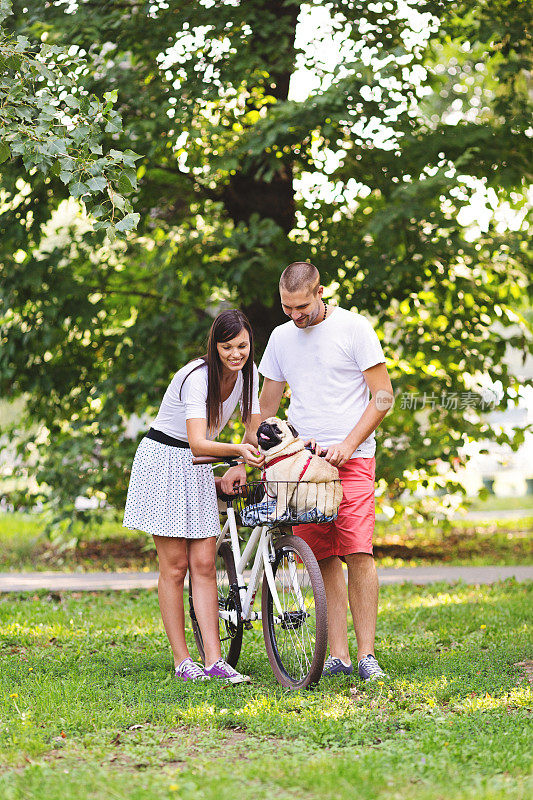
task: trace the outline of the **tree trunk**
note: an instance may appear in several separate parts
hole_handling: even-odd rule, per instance
[[[295,209],[292,160],[285,154],[275,175],[268,182],[256,176],[262,162],[257,161],[253,170],[236,172],[223,192],[224,206],[235,223],[243,222],[247,223],[253,214],[258,214],[261,219],[273,219],[286,234],[294,227]],[[287,4],[284,0],[264,0],[263,8],[279,21],[280,41],[284,43],[284,48],[279,57],[280,68],[273,67],[270,71],[269,94],[281,102],[288,100],[290,79],[295,65],[295,35],[300,6],[294,3]],[[277,287],[270,306],[258,299],[243,308],[253,325],[258,354],[262,352],[273,328],[287,320],[281,309]],[[255,35],[258,50],[263,47],[261,39],[262,31],[258,30]],[[280,264],[280,274],[287,264]]]
[[[287,233],[293,228],[295,212],[292,166],[282,164],[281,168],[268,183],[249,174],[238,173],[231,177],[229,185],[224,188],[223,197],[224,206],[235,223],[243,222],[247,223],[253,214],[257,214],[262,218],[268,218],[273,220]]]

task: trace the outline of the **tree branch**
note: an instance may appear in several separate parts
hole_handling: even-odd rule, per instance
[[[88,291],[104,295],[114,295],[112,294],[138,297],[157,300],[168,304],[172,306],[178,306],[182,305],[182,301],[169,298],[165,298],[161,295],[149,292],[144,292],[136,290],[126,290],[110,288],[110,289],[92,286],[89,286],[83,285]],[[200,318],[208,318],[209,314],[202,309],[195,307],[192,311]]]
[[[110,295],[114,294],[130,296],[134,296],[166,302],[172,305],[178,305],[181,303],[177,300],[173,300],[169,298],[165,298],[161,295],[149,292],[144,292],[136,290],[111,289],[94,286],[88,286],[84,285],[84,288],[91,292],[103,295]]]

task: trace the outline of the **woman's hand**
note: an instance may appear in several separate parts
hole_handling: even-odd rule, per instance
[[[238,445],[239,451],[239,455],[244,459],[245,463],[252,467],[261,468],[264,462],[264,457],[256,448],[249,444]]]

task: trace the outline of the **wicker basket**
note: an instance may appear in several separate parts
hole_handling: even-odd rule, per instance
[[[309,523],[321,524],[333,521],[337,517],[337,513],[326,515],[325,501],[313,502],[317,495],[325,498],[325,491],[316,490],[322,485],[304,481],[255,481],[248,483],[241,487],[231,502],[240,518],[241,524],[248,527],[259,525],[280,523],[294,525]],[[341,484],[339,480],[333,483]]]

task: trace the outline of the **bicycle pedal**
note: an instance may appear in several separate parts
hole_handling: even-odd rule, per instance
[[[243,627],[247,630],[253,630],[253,625],[251,621],[249,620],[247,620],[243,622]]]

